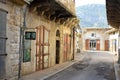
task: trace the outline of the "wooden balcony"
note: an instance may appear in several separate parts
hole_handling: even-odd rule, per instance
[[[44,16],[50,20],[54,20],[56,22],[60,22],[61,24],[67,20],[68,20],[68,18],[72,19],[70,18],[76,18],[75,12],[75,8],[74,10],[75,6],[74,1],[70,0],[33,0],[30,4],[30,11],[37,11],[38,15]]]
[[[76,15],[75,12],[75,0],[54,0],[58,3],[68,11],[72,14],[75,15]]]
[[[20,5],[23,5],[28,2],[25,2],[27,1],[29,2],[30,1],[30,4],[28,5],[29,9],[29,11],[35,12],[36,14],[36,11],[38,15],[43,16],[49,20],[57,22],[61,24],[65,24],[69,22],[71,24],[72,22],[72,26],[73,25],[79,22],[80,21],[76,18],[75,9],[75,2],[74,0],[8,0]]]
[[[109,25],[110,25],[115,28],[119,28],[120,26],[120,0],[106,0],[106,4],[107,14],[107,18]]]

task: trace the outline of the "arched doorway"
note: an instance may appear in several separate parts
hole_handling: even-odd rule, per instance
[[[56,32],[56,64],[59,64],[60,60],[60,33],[58,29]]]

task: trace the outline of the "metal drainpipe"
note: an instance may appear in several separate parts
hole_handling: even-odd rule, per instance
[[[75,26],[73,29],[73,60],[75,60]]]
[[[20,67],[18,68],[18,80],[20,80],[21,77],[21,63],[22,63],[22,54],[23,54],[24,47],[23,46],[24,46],[24,31],[26,27],[26,12],[27,12],[27,5],[24,6],[24,8],[23,8],[23,18],[24,18],[24,21],[23,21],[23,26],[20,24],[20,42],[19,42],[19,63],[18,66]],[[20,23],[21,23],[21,22]]]

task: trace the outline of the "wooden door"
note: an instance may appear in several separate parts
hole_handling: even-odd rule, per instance
[[[85,46],[86,50],[89,50],[89,41],[91,40],[87,39],[85,41]]]
[[[109,40],[105,40],[105,51],[109,51]]]
[[[49,31],[42,26],[41,27],[37,27],[36,38],[36,69],[37,71],[43,69],[50,67],[49,66],[49,44],[50,46],[49,41]]]
[[[100,50],[100,40],[98,39],[95,41],[97,42],[96,45],[97,43],[96,50]]]
[[[68,34],[65,34],[64,37],[64,62],[68,60],[68,47],[69,49],[68,45],[69,47],[68,38]]]

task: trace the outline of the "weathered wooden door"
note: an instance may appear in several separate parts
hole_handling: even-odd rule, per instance
[[[65,34],[64,37],[64,62],[68,60],[68,34]]]
[[[97,43],[96,50],[100,50],[100,40],[98,38],[96,41]]]
[[[89,50],[89,39],[86,39],[85,42],[85,46],[86,50]]]
[[[105,40],[105,51],[109,51],[109,40]]]
[[[50,67],[49,66],[49,45],[50,47],[49,40],[49,32],[46,28],[45,30],[45,27],[41,26],[42,27],[37,27],[36,38],[36,69],[37,71],[43,69]]]
[[[7,53],[6,55],[6,38],[7,40],[6,35],[6,20],[7,12],[0,10],[0,79],[1,79],[5,77],[5,70],[6,66],[5,65]]]

